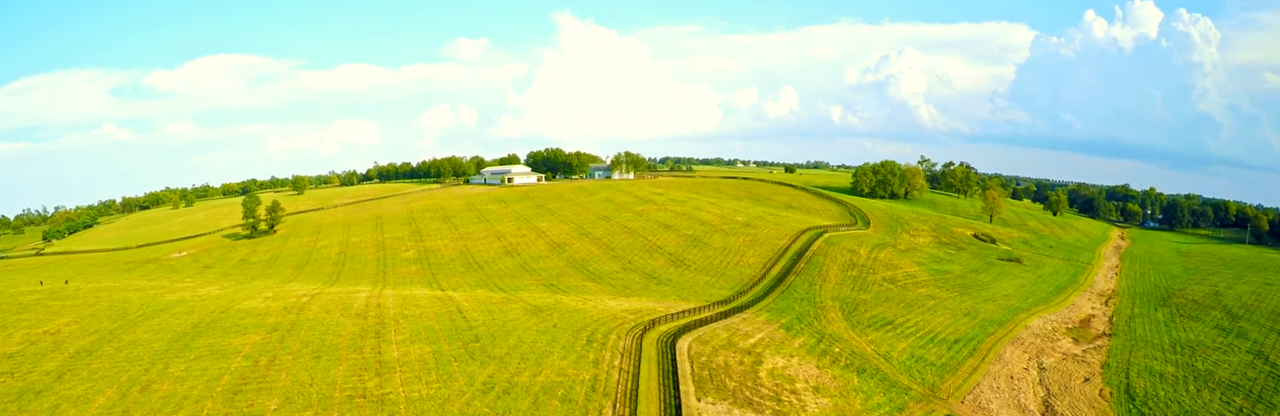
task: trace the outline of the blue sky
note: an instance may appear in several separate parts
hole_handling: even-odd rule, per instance
[[[25,2],[0,5],[0,214],[30,206],[85,203],[164,187],[365,167],[376,161],[412,161],[455,153],[494,156],[553,145],[602,153],[631,149],[654,155],[673,154],[855,163],[886,158],[909,161],[924,153],[935,159],[971,161],[982,170],[1141,186],[1280,205],[1280,125],[1280,6],[1277,1],[914,2],[884,2],[724,2],[655,1],[625,5],[531,1],[444,3],[323,1],[264,5],[259,2]]]

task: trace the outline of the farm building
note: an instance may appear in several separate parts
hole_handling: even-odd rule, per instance
[[[540,173],[533,172],[530,167],[522,165],[506,165],[504,166],[496,166],[485,168],[479,174],[469,178],[470,184],[501,185],[513,185],[540,184],[545,182],[545,175]]]
[[[603,179],[607,178],[614,179],[634,179],[634,172],[613,172],[610,168],[608,164],[599,163],[589,165],[588,179]]]

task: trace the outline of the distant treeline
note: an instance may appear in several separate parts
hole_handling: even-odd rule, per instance
[[[797,163],[729,158],[664,157],[650,158],[634,152],[619,152],[608,158],[580,151],[571,152],[555,147],[528,152],[523,158],[515,153],[492,159],[476,156],[449,156],[416,162],[378,163],[362,172],[351,170],[306,176],[255,178],[213,186],[209,184],[180,188],[170,188],[74,207],[57,206],[51,211],[42,206],[39,210],[28,208],[12,217],[0,215],[0,233],[24,233],[26,227],[47,226],[43,236],[46,241],[56,240],[96,225],[99,218],[168,206],[177,209],[194,205],[197,200],[248,195],[252,193],[325,186],[353,186],[370,182],[421,181],[451,182],[473,176],[489,166],[523,164],[552,178],[578,178],[586,176],[591,164],[608,163],[611,170],[639,173],[650,171],[693,171],[696,166],[721,166],[754,165],[758,167],[780,167],[791,173],[797,168],[850,171],[852,192],[865,197],[891,199],[920,197],[932,188],[967,198],[980,196],[987,190],[995,190],[1005,198],[1036,202],[1057,216],[1068,207],[1093,218],[1139,224],[1154,224],[1175,229],[1216,227],[1250,229],[1258,239],[1265,234],[1280,240],[1280,209],[1260,205],[1188,194],[1164,194],[1153,188],[1138,191],[1126,184],[1110,186],[981,172],[967,162],[937,163],[923,156],[915,163],[903,164],[891,160],[854,166],[818,161]]]
[[[948,162],[940,164],[922,155],[916,163],[902,164],[889,160],[855,166],[852,175],[852,188],[854,193],[865,197],[887,199],[909,198],[924,194],[917,192],[920,174],[929,188],[951,193],[964,198],[975,196],[992,189],[1012,200],[1031,200],[1057,216],[1065,206],[1094,219],[1162,226],[1172,229],[1203,228],[1236,228],[1249,230],[1256,240],[1267,234],[1273,239],[1280,240],[1280,209],[1237,201],[1205,197],[1194,194],[1165,194],[1152,187],[1139,191],[1126,184],[1111,186],[980,172],[967,162]]]

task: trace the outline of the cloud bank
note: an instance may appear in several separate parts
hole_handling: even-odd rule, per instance
[[[293,59],[230,54],[200,57],[170,68],[77,69],[30,75],[0,87],[0,174],[8,174],[91,148],[149,149],[136,159],[162,158],[191,168],[169,179],[198,182],[307,171],[363,167],[377,160],[461,153],[496,155],[553,145],[606,153],[627,148],[666,154],[699,152],[730,156],[813,159],[843,154],[847,163],[935,148],[957,149],[956,144],[995,145],[1015,159],[1020,147],[1084,155],[1210,178],[1236,174],[1243,181],[1259,181],[1280,175],[1280,139],[1272,123],[1280,109],[1280,53],[1255,47],[1277,33],[1280,12],[1266,11],[1233,17],[1229,28],[1191,10],[1161,10],[1153,1],[1135,0],[1104,12],[1086,10],[1076,26],[1039,31],[1018,23],[870,23],[847,21],[784,30],[745,32],[700,25],[658,26],[624,33],[566,12],[551,16],[557,36],[538,51],[510,51],[486,38],[451,40],[441,47],[436,61],[389,67],[354,62],[321,69]],[[79,202],[171,183],[103,186],[101,195],[81,196]],[[91,160],[84,168],[100,171],[125,160]],[[995,161],[989,170],[1004,170],[1020,165]],[[18,200],[43,199],[34,189]],[[1113,181],[1141,181],[1144,177],[1122,176]],[[223,157],[236,171],[217,167]],[[1259,200],[1266,195],[1225,195]]]

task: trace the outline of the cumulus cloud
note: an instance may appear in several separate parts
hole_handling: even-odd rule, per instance
[[[554,17],[559,29],[558,46],[544,51],[530,87],[525,93],[512,96],[509,100],[513,112],[500,118],[499,125],[489,130],[494,134],[506,136],[541,136],[567,140],[619,138],[641,139],[668,136],[682,136],[709,132],[719,126],[723,113],[720,107],[721,96],[706,84],[682,82],[673,78],[667,68],[652,59],[648,45],[637,39],[623,36],[614,31],[567,14],[559,14]]]
[[[477,122],[479,115],[477,111],[463,104],[456,105],[456,110],[448,104],[443,104],[434,106],[420,115],[417,122],[423,129],[426,135],[426,146],[434,146],[436,137],[444,133],[464,128],[469,131],[475,131],[477,127]]]
[[[758,97],[759,95],[757,89],[753,86],[734,91],[731,101],[731,104],[736,107],[747,107],[758,103]]]
[[[382,140],[377,122],[358,119],[338,120],[319,131],[296,131],[272,133],[266,141],[264,145],[266,152],[286,156],[293,156],[311,154],[322,158],[329,157],[358,148],[380,144]]]
[[[778,118],[799,110],[799,96],[797,91],[790,86],[783,86],[776,97],[764,103],[764,107],[768,118]]]
[[[865,87],[854,91],[871,92],[870,97],[883,97],[890,105],[906,111],[882,113],[882,117],[887,121],[898,114],[904,114],[911,118],[914,123],[927,129],[942,131],[962,129],[960,125],[944,117],[934,105],[929,102],[926,95],[931,85],[944,87],[951,82],[945,73],[938,72],[932,77],[928,76],[923,68],[924,59],[919,52],[912,48],[906,48],[884,55],[873,65],[863,68],[849,68],[846,81],[853,87]]]
[[[1114,10],[1115,15],[1114,20],[1110,23],[1091,9],[1086,11],[1078,27],[1084,35],[1091,40],[1107,44],[1114,44],[1127,52],[1132,50],[1139,42],[1155,40],[1158,35],[1160,24],[1164,17],[1164,13],[1158,8],[1152,0],[1134,0],[1125,4],[1123,10],[1117,5]]]
[[[442,55],[456,60],[470,62],[481,60],[490,49],[491,43],[489,39],[485,38],[474,39],[458,38],[444,47],[441,51]]]
[[[213,55],[165,68],[83,69],[32,75],[0,87],[0,152],[9,154],[54,143],[165,143],[175,148],[227,142],[269,147],[273,154],[339,155],[352,163],[444,151],[436,142],[458,153],[520,152],[529,146],[554,145],[578,149],[626,147],[676,153],[691,149],[737,152],[758,151],[783,136],[793,148],[829,148],[832,142],[851,147],[850,158],[899,152],[947,140],[965,143],[999,141],[1053,150],[1112,155],[1184,166],[1235,165],[1280,172],[1280,143],[1269,121],[1280,116],[1280,53],[1268,47],[1279,33],[1280,10],[1249,14],[1230,26],[1184,9],[1162,10],[1149,0],[1134,0],[1109,10],[1083,12],[1078,23],[1041,34],[1021,23],[872,23],[845,21],[780,30],[736,31],[713,25],[659,26],[621,32],[566,13],[553,15],[556,37],[532,51],[506,51],[488,38],[457,38],[440,45],[441,61],[385,66],[354,62],[318,68],[303,61],[251,55]],[[875,138],[844,142],[851,133]],[[227,155],[205,156],[209,167]]]
[[[1162,158],[1162,163],[1187,167],[1238,163],[1256,168],[1280,171],[1280,141],[1270,126],[1268,113],[1254,108],[1248,96],[1232,85],[1218,49],[1222,36],[1210,18],[1178,8],[1167,17],[1149,2],[1135,0],[1109,25],[1097,23],[1096,16],[1087,13],[1080,26],[1096,29],[1077,37],[1040,37],[1032,47],[1032,55],[1020,67],[1006,97],[1009,105],[1029,115],[1027,122],[1013,129],[1015,135],[1079,143],[1078,148],[1091,153],[1126,153],[1139,158]],[[1028,140],[1023,143],[1034,145],[1063,146]]]

